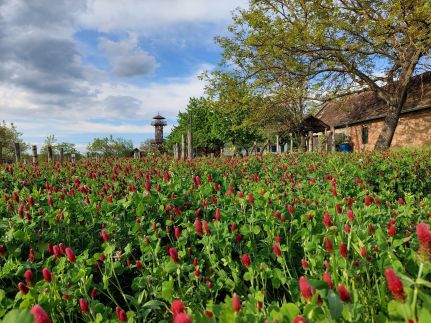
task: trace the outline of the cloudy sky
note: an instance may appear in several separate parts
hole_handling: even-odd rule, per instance
[[[133,140],[136,146],[153,135],[154,129],[150,126],[151,118],[159,112],[167,118],[168,124],[173,125],[179,110],[184,110],[190,97],[196,97],[202,95],[204,84],[196,77],[204,71],[212,69],[220,60],[220,50],[213,40],[214,36],[224,34],[231,21],[231,11],[238,7],[246,7],[247,0],[33,0],[0,0],[0,120],[15,123],[27,142],[40,145],[48,135],[53,134],[61,141],[76,143],[81,151],[94,138],[111,134]]]

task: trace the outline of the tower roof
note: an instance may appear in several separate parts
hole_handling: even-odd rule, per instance
[[[155,119],[159,120],[166,119],[164,117],[159,114],[158,114],[152,118]]]

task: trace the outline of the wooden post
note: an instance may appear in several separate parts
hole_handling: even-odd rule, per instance
[[[139,160],[140,158],[140,151],[137,149],[135,149],[134,152],[134,158],[135,160]]]
[[[334,152],[335,152],[336,148],[335,145],[335,127],[333,126],[332,125],[330,129],[331,133],[331,151]]]
[[[325,152],[328,152],[328,130],[325,128],[324,136],[325,140]]]
[[[181,159],[184,160],[185,160],[186,153],[186,149],[185,138],[184,134],[182,134],[181,141]]]
[[[189,160],[192,160],[193,158],[193,154],[192,137],[192,115],[190,110],[189,118],[189,122],[188,139],[188,156]]]
[[[320,138],[321,134],[319,131],[317,134],[317,144],[316,151],[319,152],[321,151],[320,142]],[[314,141],[314,138],[313,139]]]
[[[32,161],[34,165],[37,165],[38,163],[37,146],[35,145],[34,145],[32,147]]]
[[[293,153],[293,134],[291,133],[289,133],[290,137],[290,153]]]
[[[279,142],[279,135],[276,135],[276,153],[279,154],[281,153],[281,149],[279,148],[281,148]]]
[[[304,153],[306,150],[306,143],[305,139],[304,134],[301,134],[300,141],[301,148]]]
[[[18,164],[20,161],[21,157],[20,148],[20,144],[18,143],[14,143],[15,153],[15,160]]]
[[[177,143],[175,143],[174,148],[174,159],[177,160],[179,159],[179,144]]]
[[[52,162],[53,159],[52,148],[51,146],[48,146],[48,162]]]
[[[60,149],[60,162],[63,163],[64,159],[64,149],[62,146]]]
[[[308,136],[308,151],[311,152],[313,151],[313,132],[311,131],[309,131]]]
[[[71,158],[72,163],[75,163],[76,159],[76,157],[74,153],[73,155],[72,153]]]

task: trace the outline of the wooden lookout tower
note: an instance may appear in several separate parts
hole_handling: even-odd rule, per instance
[[[163,127],[167,125],[167,124],[164,117],[163,117],[159,114],[157,114],[157,115],[153,117],[153,121],[152,121],[151,125],[155,127],[155,144],[158,146],[162,145],[164,141],[163,136]]]

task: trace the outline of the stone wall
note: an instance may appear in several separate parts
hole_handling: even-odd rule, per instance
[[[431,108],[418,111],[412,112],[401,115],[398,125],[396,129],[392,143],[392,147],[410,147],[431,146]],[[372,150],[383,127],[383,120],[376,120],[360,124],[349,127],[350,133],[354,147],[354,151],[363,151]],[[362,144],[362,127],[368,127],[368,144]]]

